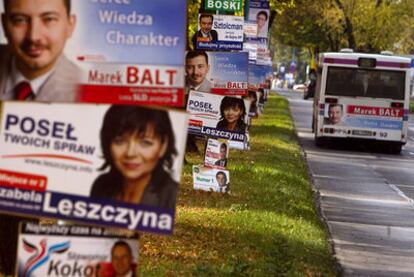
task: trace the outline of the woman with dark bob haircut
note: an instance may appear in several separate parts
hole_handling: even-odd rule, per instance
[[[168,113],[162,110],[156,110],[135,106],[112,105],[106,112],[100,134],[101,143],[104,159],[104,163],[100,170],[110,168],[108,172],[102,174],[94,181],[91,191],[91,197],[111,199],[132,203],[171,209],[175,208],[176,193],[178,185],[170,176],[173,164],[173,157],[177,154],[174,135]]]
[[[244,118],[246,114],[246,110],[245,105],[243,99],[239,98],[226,96],[222,100],[220,107],[221,119],[217,124],[216,128],[220,129],[224,129],[230,131],[240,131],[244,132],[247,126],[245,122],[244,123]]]

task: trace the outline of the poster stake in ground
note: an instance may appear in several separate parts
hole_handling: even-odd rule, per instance
[[[0,146],[0,211],[36,217],[49,217],[80,222],[166,234],[172,234],[174,219],[176,195],[180,178],[186,140],[187,115],[182,112],[123,105],[53,104],[18,102],[3,102],[1,107]]]

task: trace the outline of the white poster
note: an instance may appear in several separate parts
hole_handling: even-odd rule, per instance
[[[22,225],[18,240],[17,262],[16,269],[18,277],[44,277],[48,276],[111,277],[117,276],[116,274],[135,273],[138,267],[139,253],[139,249],[138,236],[121,232],[114,229],[106,229],[97,227],[93,227],[73,225],[40,225],[32,223],[26,223]]]
[[[193,167],[193,179],[194,189],[199,190],[211,191],[220,192],[229,192],[230,188],[230,176],[229,171],[222,169],[218,169],[200,166],[195,164]]]
[[[180,179],[186,141],[187,115],[183,112],[122,105],[60,104],[52,104],[21,102],[3,102],[1,109],[0,148],[0,196],[0,209],[9,212],[73,220],[116,227],[164,233],[172,233],[177,189]]]

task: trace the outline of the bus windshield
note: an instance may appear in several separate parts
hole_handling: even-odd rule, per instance
[[[351,68],[337,67],[329,67],[328,71],[326,87],[326,95],[361,97],[380,98],[399,100],[404,100],[405,92],[405,71],[378,70],[372,69]]]

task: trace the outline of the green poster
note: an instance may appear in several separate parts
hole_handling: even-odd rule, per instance
[[[243,10],[242,9],[242,0],[205,0],[205,10],[224,11],[234,12]]]

